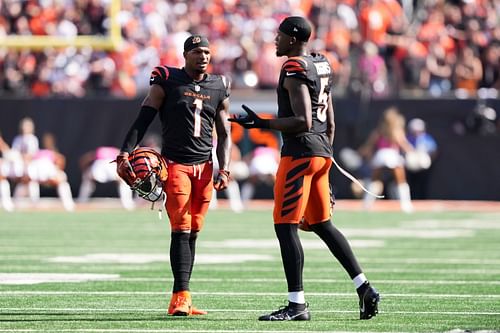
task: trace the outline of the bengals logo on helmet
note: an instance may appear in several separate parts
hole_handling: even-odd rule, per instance
[[[129,161],[136,175],[137,179],[131,187],[139,196],[149,201],[155,202],[164,196],[163,188],[163,183],[168,179],[168,174],[167,165],[162,156],[154,150],[150,148],[140,147],[131,152],[129,156]]]

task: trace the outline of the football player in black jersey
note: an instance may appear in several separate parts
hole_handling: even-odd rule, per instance
[[[208,74],[207,70],[211,55],[208,41],[204,36],[194,35],[185,40],[184,49],[185,66],[181,68],[158,66],[152,72],[150,79],[150,89],[142,104],[140,113],[127,134],[120,153],[117,158],[117,172],[130,186],[137,179],[128,160],[128,155],[142,139],[149,125],[158,113],[162,127],[162,148],[161,153],[168,165],[168,178],[164,185],[164,190],[167,195],[166,208],[171,226],[170,260],[174,278],[173,291],[167,314],[181,316],[207,313],[193,307],[189,290],[189,283],[194,261],[196,238],[203,225],[205,215],[208,209],[213,187],[219,191],[225,189],[228,183],[231,142],[230,137],[230,125],[227,120],[228,116],[230,87],[228,81],[224,76]],[[217,137],[216,153],[219,167],[218,175],[213,183],[212,148],[212,138],[214,126]]]
[[[310,320],[310,315],[304,295],[302,278],[304,259],[304,255],[298,234],[298,228],[313,231],[323,240],[351,277],[359,295],[360,307],[360,319],[369,319],[377,314],[378,308],[379,294],[368,282],[359,265],[346,238],[330,221],[331,213],[329,178],[329,171],[332,164],[332,147],[334,136],[334,117],[331,92],[332,82],[332,72],[330,64],[322,54],[308,54],[306,48],[311,32],[311,26],[303,17],[293,16],[286,18],[280,25],[275,40],[277,57],[284,56],[288,58],[282,66],[277,90],[278,104],[278,117],[274,119],[263,119],[246,106],[242,106],[247,114],[243,117],[229,119],[247,128],[268,128],[281,131],[283,140],[280,163],[278,168],[274,190],[274,210],[273,214],[275,230],[280,245],[283,264],[288,286],[288,305],[274,312],[261,316],[259,320],[271,321],[278,320]]]

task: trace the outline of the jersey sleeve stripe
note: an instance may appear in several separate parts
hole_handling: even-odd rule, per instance
[[[305,71],[304,68],[297,66],[287,66],[286,68],[285,66],[285,71],[290,72],[303,72]]]
[[[161,78],[163,79],[167,79],[169,75],[168,68],[165,66],[158,66],[154,69],[158,71]]]
[[[304,63],[298,59],[294,60],[295,59],[290,59],[284,63],[283,68],[286,72],[304,72],[306,71]]]
[[[167,67],[163,66],[158,66],[154,68],[151,74],[152,79],[153,78],[160,77],[160,78],[165,80],[168,79],[169,75],[169,72]]]

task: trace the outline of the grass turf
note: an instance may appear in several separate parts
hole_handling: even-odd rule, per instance
[[[10,215],[0,211],[0,332],[264,332],[268,331],[297,332],[343,331],[354,332],[440,332],[455,330],[500,330],[500,213],[436,212],[407,214],[374,212],[335,212],[335,224],[347,235],[366,274],[382,295],[379,315],[370,321],[358,321],[357,298],[351,282],[344,271],[314,234],[301,232],[305,253],[304,281],[306,296],[312,315],[311,322],[257,322],[257,317],[284,304],[286,297],[286,284],[269,211],[253,211],[237,214],[222,210],[208,212],[205,228],[198,239],[197,263],[192,277],[191,288],[196,306],[209,311],[209,315],[175,318],[166,316],[172,278],[168,261],[169,229],[167,220],[159,221],[154,212],[143,209],[134,212],[106,211],[68,213],[58,212],[17,212]],[[101,281],[27,284],[6,284],[5,279],[15,273],[113,274],[114,279]],[[156,261],[134,263],[117,261],[120,255],[156,255]],[[102,254],[110,261],[76,263],[55,257],[75,257],[80,260]]]

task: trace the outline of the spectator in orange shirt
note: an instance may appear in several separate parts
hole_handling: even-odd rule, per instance
[[[453,77],[456,96],[463,98],[469,97],[475,95],[479,86],[481,78],[483,77],[483,67],[480,59],[472,46],[468,45],[460,49],[456,65],[454,69],[454,77]]]

